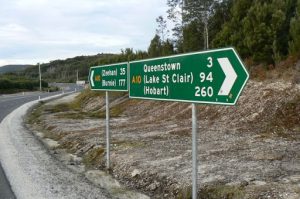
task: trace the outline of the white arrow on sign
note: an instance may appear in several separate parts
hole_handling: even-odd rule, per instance
[[[222,69],[225,74],[225,80],[224,80],[222,85],[218,93],[218,95],[220,95],[224,96],[229,95],[230,92],[237,78],[237,75],[232,66],[228,58],[220,58],[218,59],[217,59]]]
[[[94,74],[94,70],[91,71],[90,81],[93,88],[95,86],[94,83],[93,78]]]

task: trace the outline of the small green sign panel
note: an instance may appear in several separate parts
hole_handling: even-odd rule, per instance
[[[130,71],[129,80],[130,82],[129,97],[134,98],[160,100],[177,101],[212,104],[234,105],[238,98],[249,77],[248,73],[239,57],[233,48],[226,48],[224,49],[219,49],[172,56],[145,60],[130,62]]]
[[[114,91],[128,91],[128,63],[121,63],[117,64],[100,66],[95,66],[90,68],[89,77],[90,85],[92,90]]]

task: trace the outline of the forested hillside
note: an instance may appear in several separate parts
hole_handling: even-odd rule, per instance
[[[90,66],[121,62],[131,60],[162,56],[214,48],[219,48],[231,46],[235,48],[242,57],[250,71],[264,71],[264,74],[280,66],[283,71],[285,67],[293,67],[297,61],[300,55],[300,0],[267,0],[263,1],[257,0],[225,0],[221,1],[217,0],[167,0],[167,4],[169,8],[167,12],[168,18],[166,19],[159,15],[156,20],[157,24],[156,33],[150,43],[147,51],[136,51],[131,48],[122,49],[120,54],[100,54],[93,56],[80,56],[64,60],[56,60],[46,64],[42,64],[43,79],[50,81],[55,81],[74,82],[76,78],[77,69],[79,74],[79,79],[86,80]],[[37,65],[26,70],[24,73],[27,77],[38,78],[38,72]],[[168,27],[168,20],[175,24],[174,27]],[[287,59],[288,61],[281,63]]]
[[[24,70],[32,65],[6,65],[1,67],[0,68],[0,74],[12,72],[16,72]]]

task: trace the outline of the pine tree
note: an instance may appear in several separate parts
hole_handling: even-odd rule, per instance
[[[174,39],[174,46],[177,53],[182,53],[183,51],[183,32],[184,22],[183,18],[184,14],[184,6],[183,8],[184,2],[187,0],[167,0],[167,4],[169,7],[169,9],[167,11],[168,15],[168,19],[169,19],[173,22],[174,26],[172,30]]]
[[[165,20],[164,19],[162,16],[159,16],[156,20],[156,21],[158,24],[158,28],[156,29],[156,33],[158,36],[159,34],[162,41],[163,42],[164,42],[166,37],[167,37],[169,32],[167,28],[167,21]]]
[[[297,3],[297,7],[295,15],[291,20],[290,23],[290,37],[291,39],[289,43],[289,50],[290,54],[295,55],[296,55],[300,56],[300,0],[298,0]]]
[[[224,24],[221,31],[217,34],[213,41],[213,45],[215,48],[219,47],[223,47],[232,46],[236,48],[241,56],[244,57],[248,57],[250,54],[249,49],[245,46],[244,41],[245,36],[244,33],[243,29],[244,19],[247,15],[248,11],[252,5],[252,1],[246,0],[234,0],[232,4],[231,12],[230,13],[231,17],[229,21]]]
[[[172,43],[168,38],[165,42],[162,42],[162,56],[165,56],[174,54],[174,47]]]
[[[148,50],[149,57],[156,57],[161,56],[162,52],[162,46],[160,37],[156,34],[153,39],[152,39],[149,47]]]
[[[184,17],[184,21],[185,19],[186,23],[190,23],[196,21],[197,21],[197,23],[202,25],[203,34],[204,38],[203,40],[204,44],[203,45],[204,49],[210,48],[209,47],[209,37],[210,39],[209,32],[209,20],[213,13],[214,5],[214,4],[220,2],[216,0],[188,0],[186,1],[185,2],[184,8],[186,11]]]
[[[199,27],[201,26],[200,24],[195,21],[194,21],[184,27],[183,34],[183,52],[188,52],[200,50],[205,49],[203,39],[204,41],[203,32]],[[203,24],[202,25],[203,27]]]

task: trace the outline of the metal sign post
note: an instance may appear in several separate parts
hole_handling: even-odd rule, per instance
[[[110,139],[109,124],[109,95],[107,90],[106,92],[106,143],[107,159],[107,169],[111,168],[110,167]]]
[[[39,82],[40,86],[39,84],[40,88],[40,91],[42,91],[42,87],[41,76],[41,70],[40,63],[38,63],[39,67]]]
[[[198,170],[197,165],[197,149],[198,151],[197,142],[197,113],[196,106],[193,102],[192,104],[192,197],[193,199],[197,199],[197,189],[198,191],[197,184],[197,176]]]

